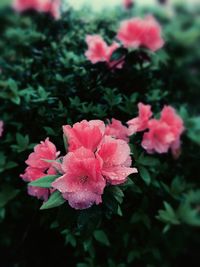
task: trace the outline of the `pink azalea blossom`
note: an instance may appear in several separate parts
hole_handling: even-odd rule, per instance
[[[173,133],[176,137],[178,137],[182,134],[184,130],[184,126],[182,118],[178,115],[173,107],[169,106],[165,106],[161,112],[161,121],[165,122],[166,123],[170,126]]]
[[[35,152],[31,153],[26,161],[26,164],[34,168],[38,168],[43,170],[47,169],[51,167],[52,163],[45,160],[56,160],[56,159],[59,154],[60,153],[56,151],[56,149],[55,145],[51,142],[50,143],[49,138],[46,139],[46,140],[35,146],[34,151]]]
[[[144,105],[143,103],[139,103],[138,105],[139,113],[138,117],[132,119],[127,122],[127,123],[129,126],[129,135],[131,135],[137,132],[143,131],[148,128],[148,123],[151,116],[152,116],[151,107],[150,105]]]
[[[130,9],[133,5],[134,1],[132,0],[123,0],[123,4],[126,9]]]
[[[0,121],[0,137],[1,137],[3,133],[3,129],[4,125],[3,121]]]
[[[53,188],[57,189],[62,193],[64,198],[68,200],[70,206],[76,209],[83,209],[88,208],[95,203],[98,204],[102,202],[101,197],[103,193],[105,185],[105,180],[101,173],[101,167],[99,162],[92,151],[82,147],[73,152],[69,152],[63,159],[62,168],[64,173],[65,174],[52,183]]]
[[[105,125],[103,121],[97,120],[93,120],[89,121],[83,120],[83,121],[76,123],[72,126],[68,125],[63,126],[63,130],[65,135],[67,138],[69,146],[68,149],[69,151],[73,151],[81,147],[84,147],[93,151],[95,151],[100,143],[104,135],[105,131]]]
[[[31,182],[40,178],[44,177],[46,174],[41,170],[36,168],[28,167],[27,167],[24,174],[21,174],[20,176],[24,181]],[[49,191],[48,189],[36,187],[30,186],[28,186],[28,193],[29,195],[37,197],[38,199],[42,199],[46,201],[48,199]]]
[[[102,169],[102,173],[103,175],[110,184],[115,185],[124,183],[126,180],[128,175],[138,172],[136,168],[131,168],[130,148],[126,142],[120,139],[115,139],[109,136],[105,136],[103,141],[97,152],[97,157],[101,163]]]
[[[59,154],[60,153],[56,151],[56,148],[54,144],[47,139],[34,147],[34,152],[30,154],[26,162],[28,166],[25,171],[25,173],[20,175],[20,176],[24,181],[31,182],[43,177],[47,175],[53,175],[57,173],[56,168],[53,168],[58,166],[54,162]],[[40,188],[38,187],[28,186],[28,194],[44,200],[46,201],[48,199],[49,191],[48,189]]]
[[[14,0],[13,5],[14,9],[19,12],[22,12],[31,9],[41,12],[50,13],[55,19],[59,19],[60,17],[60,9],[61,1],[59,0]]]
[[[161,118],[158,120],[154,119],[150,120],[148,125],[149,129],[148,133],[144,133],[142,144],[143,148],[147,150],[148,153],[155,153],[153,152],[161,153],[167,153],[170,148],[175,158],[179,157],[180,151],[180,137],[184,130],[184,127],[182,119],[177,115],[175,110],[171,107],[169,106],[165,106],[162,111],[161,114]]]
[[[149,131],[143,134],[142,147],[149,153],[155,153],[153,152],[161,153],[165,153],[169,150],[170,146],[175,140],[173,133],[171,131],[170,126],[166,124],[166,123],[159,120],[153,119],[149,121]]]
[[[48,200],[49,192],[49,190],[45,188],[43,188],[32,186],[28,186],[28,194],[31,196],[33,196],[39,199],[46,201]]]
[[[161,120],[169,125],[173,134],[174,134],[175,140],[171,145],[171,147],[172,153],[175,158],[178,158],[181,152],[180,145],[181,147],[180,137],[184,130],[184,124],[182,118],[178,115],[173,107],[169,106],[165,106],[161,112]]]
[[[128,134],[128,128],[121,123],[122,122],[113,118],[111,122],[112,123],[110,123],[106,126],[106,130],[105,134],[108,135],[109,135],[115,138],[120,139],[121,139],[127,142],[129,141]]]
[[[117,37],[123,44],[126,47],[137,48],[143,46],[153,51],[155,51],[161,48],[164,44],[164,40],[162,39],[161,32],[161,28],[159,24],[155,19],[153,16],[148,16],[143,19],[139,18],[135,18],[123,21],[122,22],[118,32]]]
[[[119,48],[119,44],[115,42],[113,42],[113,44],[109,46],[107,44],[102,38],[100,35],[87,35],[86,38],[86,42],[88,46],[88,50],[85,52],[85,56],[94,64],[95,64],[99,62],[106,62],[110,68],[111,67],[116,66],[117,68],[121,68],[123,64],[123,61],[119,60],[120,61],[111,61],[111,57],[114,51],[118,48]]]

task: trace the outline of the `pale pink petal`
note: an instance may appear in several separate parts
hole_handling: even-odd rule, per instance
[[[102,172],[103,174],[106,178],[110,184],[115,185],[120,184],[125,182],[127,178],[130,174],[136,173],[138,172],[136,168],[130,168],[118,165],[119,166],[104,167]]]
[[[98,205],[99,204],[102,202],[101,195],[96,194],[92,192],[84,191],[79,191],[81,192],[71,193],[67,193],[63,194],[63,196],[67,201],[68,199],[69,204],[72,208],[79,209],[86,209],[90,207],[94,204]]]

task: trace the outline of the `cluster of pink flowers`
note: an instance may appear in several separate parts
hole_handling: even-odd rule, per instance
[[[126,48],[132,48],[145,47],[153,51],[156,51],[161,48],[164,44],[164,40],[162,39],[161,32],[161,28],[159,24],[155,19],[154,17],[149,15],[150,16],[146,16],[144,19],[138,18],[133,18],[128,20],[122,21],[118,32],[117,37],[122,43]]]
[[[55,180],[52,184],[52,190],[57,190],[61,192],[63,196],[68,202],[70,206],[76,209],[83,209],[88,208],[95,203],[98,204],[102,202],[102,195],[107,184],[116,185],[124,183],[129,175],[137,172],[137,169],[131,167],[132,162],[130,155],[130,149],[128,143],[128,128],[124,126],[118,121],[113,119],[111,123],[106,126],[103,121],[99,120],[83,121],[76,123],[72,127],[68,125],[63,126],[64,134],[68,142],[68,153],[57,161],[59,154],[56,150],[56,147],[47,139],[43,142],[35,147],[34,151],[28,158],[26,162],[28,166],[21,177],[26,181],[34,181],[48,174],[60,174],[60,177]],[[35,187],[29,187],[28,193],[44,200],[48,199],[49,190]]]
[[[102,195],[107,185],[118,185],[124,183],[129,175],[137,172],[136,168],[131,167],[132,161],[130,156],[129,137],[135,133],[145,131],[143,135],[142,146],[148,153],[165,153],[171,150],[176,159],[180,153],[180,137],[184,130],[183,122],[174,109],[170,106],[164,106],[159,119],[152,118],[151,106],[140,103],[138,105],[139,112],[138,117],[132,119],[127,122],[128,127],[122,124],[119,120],[113,119],[106,124],[100,120],[83,121],[76,123],[72,126],[68,125],[63,126],[63,132],[68,144],[68,151],[66,155],[61,157],[54,144],[47,139],[34,147],[34,152],[30,154],[26,162],[28,166],[25,171],[21,176],[25,181],[31,182],[48,175],[58,175],[51,185],[50,189],[28,186],[28,193],[46,201],[49,195],[56,190],[60,192],[65,200],[67,200],[70,206],[76,209],[83,209],[88,208],[94,204],[98,204],[102,202]]]
[[[3,129],[4,125],[3,121],[0,120],[0,137],[1,137],[3,133]]]
[[[60,10],[61,0],[14,0],[13,2],[13,6],[16,11],[21,12],[28,10],[34,10],[38,12],[42,12],[49,13],[56,19],[59,19],[60,17]]]
[[[31,153],[26,161],[26,163],[28,166],[25,171],[25,173],[20,175],[23,180],[29,182],[31,182],[45,176],[46,175],[52,175],[57,173],[53,163],[51,162],[58,158],[59,154],[56,149],[55,145],[47,138],[45,141],[35,146],[34,151],[35,152]],[[36,197],[40,199],[47,200],[50,193],[48,189],[30,186],[28,186],[28,193],[31,195]]]
[[[139,18],[135,18],[123,21],[122,22],[119,29],[117,34],[117,38],[122,44],[126,48],[132,48],[145,47],[151,50],[151,51],[155,51],[159,49],[164,45],[164,41],[161,35],[161,28],[159,24],[153,16],[148,16],[143,19]],[[88,59],[90,61],[94,64],[98,62],[106,62],[110,68],[111,67],[116,66],[116,68],[122,68],[123,64],[123,58],[119,60],[119,64],[115,61],[111,61],[111,57],[113,52],[121,46],[117,42],[113,42],[113,44],[109,46],[107,44],[102,38],[101,36],[97,35],[86,35],[86,42],[88,46],[88,50],[86,51],[85,55]]]
[[[184,126],[183,121],[180,116],[176,113],[175,109],[170,106],[166,106],[162,109],[161,114],[159,119],[151,119],[152,113],[150,105],[146,105],[139,103],[138,105],[139,113],[138,117],[128,121],[127,123],[129,126],[129,136],[137,132],[148,130],[148,131],[144,133],[142,143],[142,147],[149,153],[166,153],[171,149],[173,155],[176,159],[180,153],[180,144],[181,146],[180,137],[184,130]]]

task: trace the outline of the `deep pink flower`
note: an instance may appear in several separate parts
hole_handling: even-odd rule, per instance
[[[51,167],[52,163],[50,162],[44,161],[47,160],[56,160],[59,154],[60,153],[56,151],[56,149],[55,145],[51,142],[50,143],[49,138],[46,139],[46,140],[35,146],[34,151],[35,152],[31,153],[26,161],[26,164],[30,166],[30,167],[37,168],[44,170],[45,170]]]
[[[126,47],[137,48],[143,46],[153,51],[155,51],[161,48],[164,44],[164,42],[161,36],[161,28],[159,24],[155,19],[153,16],[148,16],[143,19],[139,18],[135,18],[123,21],[122,22],[118,32],[117,37],[123,44]]]
[[[63,126],[63,130],[65,135],[67,138],[69,146],[69,151],[73,151],[81,147],[84,147],[93,151],[95,151],[96,150],[104,135],[105,131],[105,125],[103,121],[99,120],[93,120],[89,121],[83,120],[83,121],[76,123],[72,126],[68,125]]]
[[[56,19],[60,18],[60,9],[61,1],[59,0],[14,0],[13,2],[13,6],[16,11],[21,12],[31,9],[35,10],[39,12],[45,12],[49,13]]]
[[[3,133],[3,129],[4,125],[3,121],[0,121],[0,137],[1,137]]]
[[[120,60],[118,65],[117,62],[118,61],[112,61],[110,60],[113,53],[118,47],[119,49],[119,44],[115,42],[111,45],[109,47],[105,41],[104,41],[100,35],[87,35],[86,38],[86,42],[88,46],[88,50],[85,52],[85,56],[94,64],[100,62],[105,62],[107,63],[109,67],[114,67],[112,66],[116,65],[116,68],[121,68],[123,64],[122,60],[121,62]]]
[[[111,122],[112,123],[110,123],[106,126],[106,130],[105,134],[108,135],[109,135],[115,138],[120,139],[121,139],[127,142],[129,141],[128,134],[128,128],[121,123],[122,122],[113,118]]]
[[[171,128],[171,130],[176,137],[178,137],[183,133],[184,129],[184,124],[182,118],[178,115],[173,107],[169,106],[165,106],[161,112],[161,121],[162,121],[168,124]]]
[[[120,139],[115,139],[109,136],[105,136],[103,141],[97,152],[97,157],[101,163],[103,176],[105,177],[110,184],[115,185],[123,183],[126,181],[128,175],[138,172],[136,168],[131,168],[130,148],[126,142]]]
[[[171,148],[173,156],[176,158],[178,158],[181,152],[180,145],[181,147],[180,137],[184,130],[184,124],[182,118],[178,115],[173,107],[169,106],[165,106],[161,112],[161,116],[160,120],[164,122],[169,125],[171,130],[174,135],[175,141],[171,144]]]
[[[149,131],[143,134],[142,147],[149,153],[155,153],[153,152],[161,153],[165,153],[169,150],[170,146],[175,140],[173,133],[171,131],[170,126],[169,126],[164,122],[163,122],[159,120],[153,119],[149,121]]]
[[[134,1],[132,0],[123,0],[123,4],[126,9],[130,9],[133,5]]]
[[[105,185],[105,180],[101,173],[101,167],[99,162],[92,151],[82,147],[73,152],[69,152],[63,159],[62,168],[64,173],[65,174],[52,183],[53,188],[57,189],[62,193],[64,198],[68,200],[70,206],[76,209],[83,209],[88,208],[95,203],[97,204],[101,203],[101,196],[103,193]]]
[[[139,103],[138,106],[139,113],[138,117],[132,119],[127,122],[127,123],[129,126],[129,135],[131,135],[137,132],[144,131],[148,126],[148,122],[151,116],[152,116],[151,107],[150,105],[144,105],[143,103]]]
[[[175,158],[179,157],[180,151],[180,137],[184,130],[184,127],[182,119],[177,115],[175,110],[171,107],[169,106],[165,106],[162,111],[161,114],[161,118],[158,120],[153,119],[149,121],[148,128],[149,126],[149,132],[145,133],[144,134],[142,144],[143,148],[147,150],[147,152],[151,153],[155,152],[160,153],[167,153],[170,148]]]
[[[14,0],[13,2],[13,6],[16,11],[21,12],[22,12],[29,9],[37,9],[37,0]]]

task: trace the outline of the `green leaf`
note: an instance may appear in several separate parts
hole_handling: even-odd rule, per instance
[[[156,216],[156,218],[163,222],[167,223],[168,224],[172,224],[176,225],[181,223],[180,222],[177,214],[174,210],[170,205],[170,204],[164,201],[164,205],[165,209],[163,210],[159,210],[158,212],[158,216]]]
[[[150,185],[151,181],[151,177],[148,170],[144,167],[142,166],[139,167],[139,172],[141,176],[141,177],[146,184],[149,185]]]
[[[94,238],[99,242],[106,246],[109,246],[110,244],[110,243],[107,236],[104,231],[100,230],[96,230],[93,235],[94,235]]]
[[[125,48],[119,47],[121,48],[116,49],[111,56],[110,62],[111,61],[115,61],[119,60],[127,54],[127,49]]]
[[[44,203],[40,208],[40,210],[48,209],[60,206],[61,205],[66,201],[62,196],[62,194],[58,191],[54,191],[56,192],[52,193],[48,200],[45,202]]]
[[[145,166],[153,166],[151,167],[159,165],[159,160],[156,158],[148,156],[144,156],[144,154],[141,154],[137,160],[138,163]]]
[[[47,175],[43,177],[40,177],[42,178],[36,180],[29,183],[29,186],[34,186],[44,188],[50,188],[52,187],[51,185],[53,181],[54,183],[55,179],[56,179],[61,176],[57,175]]]

